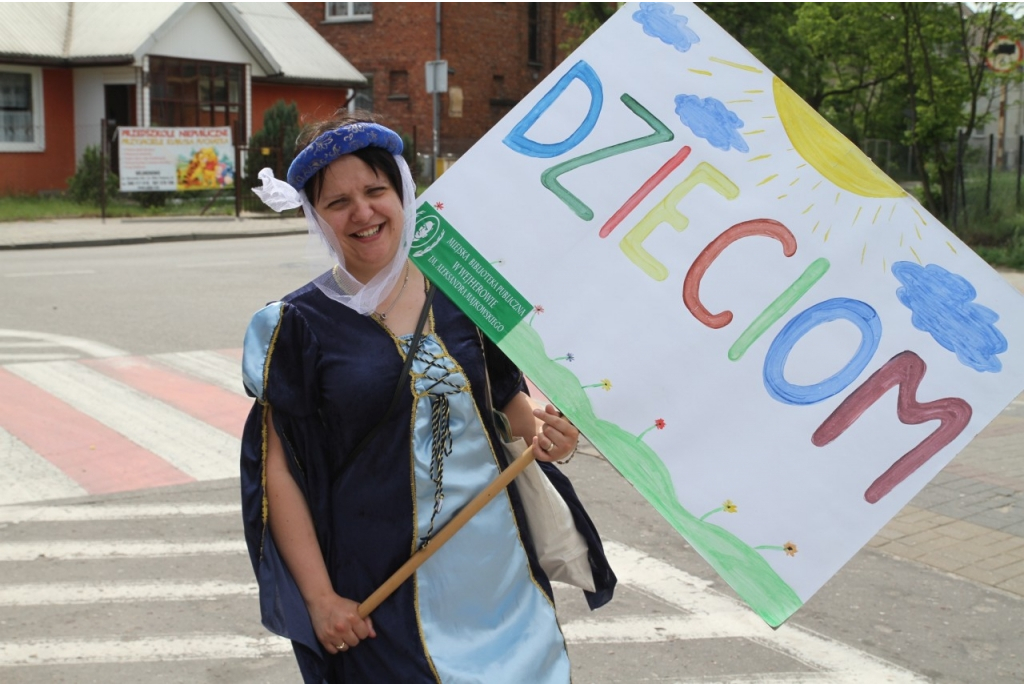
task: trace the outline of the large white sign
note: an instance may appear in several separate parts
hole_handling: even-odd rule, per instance
[[[124,192],[206,190],[232,186],[234,182],[234,149],[231,143],[231,127],[191,128],[156,128],[120,127],[119,135],[120,190]]]
[[[831,577],[1024,387],[1024,300],[1006,282],[768,70],[693,5],[627,4],[424,194],[413,253],[422,270],[451,295],[769,624],[779,625]]]

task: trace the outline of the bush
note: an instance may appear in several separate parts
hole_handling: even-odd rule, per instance
[[[68,179],[68,195],[78,203],[98,205],[100,203],[102,171],[99,149],[97,146],[91,146],[86,148],[74,175]],[[108,200],[117,194],[119,187],[118,176],[109,172],[106,176],[106,192]]]
[[[167,198],[171,193],[167,191],[141,191],[139,192],[133,192],[130,194],[132,198],[138,201],[140,205],[144,208],[165,207]]]

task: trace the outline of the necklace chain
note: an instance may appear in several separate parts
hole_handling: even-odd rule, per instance
[[[382,320],[386,320],[388,315],[396,305],[403,293],[409,280],[409,263],[406,261],[405,272],[403,283],[399,291],[391,305],[383,312],[378,314]]]

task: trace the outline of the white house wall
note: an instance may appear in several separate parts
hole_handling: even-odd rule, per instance
[[[1024,83],[1009,83],[1007,90],[1006,121],[1003,145],[1004,153],[1004,169],[1016,169],[1018,162],[1019,142],[1020,136],[1024,135]],[[999,102],[1001,98],[1000,89],[997,85],[987,99],[985,96],[979,97],[978,108],[979,113],[989,112],[989,119],[984,125],[976,129],[969,144],[982,150],[985,156],[988,151],[988,139],[990,134],[996,136],[998,146],[998,122]]]
[[[76,162],[82,158],[86,147],[100,145],[100,122],[105,116],[104,86],[118,84],[134,84],[136,79],[134,67],[104,67],[78,68],[73,70],[74,122],[75,157]]]
[[[152,55],[231,63],[252,63],[252,76],[258,77],[266,75],[244,46],[216,12],[206,3],[196,3],[188,13],[165,32],[158,33],[154,42],[146,47],[145,52]]]

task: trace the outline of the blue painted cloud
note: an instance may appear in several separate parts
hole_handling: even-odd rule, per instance
[[[643,30],[647,35],[657,38],[681,52],[687,52],[693,44],[700,42],[699,36],[687,26],[687,18],[680,15],[675,15],[675,9],[670,3],[640,3],[640,9],[633,14],[632,18],[643,26]]]
[[[903,285],[896,292],[898,299],[913,312],[912,323],[915,328],[928,333],[944,348],[956,353],[958,360],[963,364],[978,371],[1000,372],[1002,365],[996,355],[1009,349],[1007,340],[993,324],[1000,318],[997,313],[986,307],[972,302],[977,294],[973,285],[961,276],[950,272],[935,264],[930,264],[925,267],[909,262],[898,262],[892,265],[892,272]]]
[[[712,146],[725,151],[734,148],[741,152],[746,152],[750,149],[737,130],[745,124],[736,114],[726,108],[722,102],[710,97],[702,99],[694,95],[681,94],[675,97],[675,110],[683,124],[687,126],[696,135],[707,140]]]

